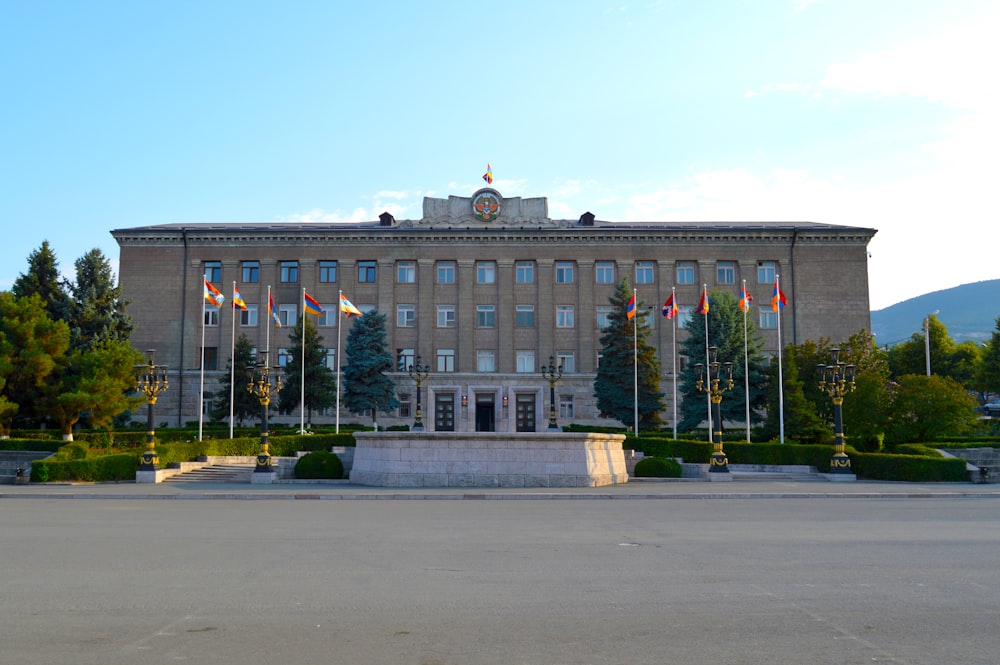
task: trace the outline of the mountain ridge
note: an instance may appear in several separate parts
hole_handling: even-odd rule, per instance
[[[921,295],[871,313],[871,327],[879,346],[891,346],[907,340],[915,333],[922,334],[924,318],[935,312],[940,322],[946,326],[951,337],[958,343],[969,340],[979,343],[987,341],[995,330],[997,318],[1000,314],[1000,278],[966,284]]]

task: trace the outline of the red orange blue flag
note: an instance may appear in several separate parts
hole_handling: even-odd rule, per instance
[[[672,293],[664,304],[661,309],[662,315],[668,319],[673,319],[678,313],[679,309],[673,293]]]
[[[633,319],[636,313],[636,296],[634,292],[627,304],[626,309],[626,315],[628,320]]]
[[[312,297],[303,289],[304,307],[304,312],[318,316],[322,315],[325,312],[319,302]]]
[[[747,292],[745,282],[743,283],[741,290],[741,295],[740,299],[739,304],[741,311],[745,313],[749,311],[751,304],[753,300],[752,296]]]
[[[787,300],[785,295],[780,288],[777,280],[776,279],[771,301],[772,310],[777,311],[784,308],[787,304]]]
[[[351,317],[355,316],[360,317],[362,314],[360,310],[347,298],[341,292],[340,297],[340,311]]]
[[[269,295],[269,310],[274,323],[277,328],[281,328],[281,324],[280,319],[278,315],[277,309],[274,302],[273,296]]]
[[[208,304],[218,306],[216,307],[221,307],[225,300],[223,294],[206,279],[204,282],[204,296],[205,300]]]
[[[493,184],[493,176],[491,166],[488,162],[488,166],[486,172],[482,177],[484,181],[488,184]]]
[[[701,314],[706,315],[709,313],[709,300],[707,294],[707,289],[704,289],[696,311],[697,314]]]
[[[234,309],[247,310],[247,305],[246,303],[237,289],[234,282],[233,291],[233,300],[232,305]]]

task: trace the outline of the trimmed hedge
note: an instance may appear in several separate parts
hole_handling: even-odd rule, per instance
[[[633,475],[636,477],[659,478],[680,478],[682,475],[682,468],[679,462],[673,458],[655,457],[647,457],[637,461]]]
[[[299,458],[295,466],[294,472],[297,479],[342,479],[344,474],[344,467],[338,455],[325,450],[315,450]]]
[[[853,469],[858,476],[869,479],[916,482],[968,482],[965,460],[954,458],[932,457],[908,455],[861,453],[850,454]]]
[[[9,439],[0,440],[0,450],[13,451],[45,451],[54,453],[67,443],[61,440],[22,438],[11,438]]]
[[[69,481],[98,482],[134,480],[140,460],[133,454],[119,454],[91,458],[62,460],[52,459],[37,460],[32,463],[31,478],[32,482],[50,482]]]

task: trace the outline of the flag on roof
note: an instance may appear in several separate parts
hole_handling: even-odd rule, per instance
[[[321,305],[303,289],[304,305],[304,312],[318,316],[319,316],[325,313]]]
[[[349,316],[349,317],[356,316],[360,317],[362,314],[360,310],[348,299],[341,292],[340,297],[340,310]]]
[[[493,176],[491,166],[488,162],[487,172],[482,175],[483,180],[487,182],[487,184],[493,184]]]
[[[209,304],[219,307],[225,302],[225,298],[221,292],[206,279],[204,282],[204,295],[205,301]]]

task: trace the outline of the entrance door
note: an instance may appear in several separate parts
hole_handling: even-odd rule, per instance
[[[455,431],[454,423],[455,411],[455,397],[454,393],[439,393],[435,395],[435,431]]]
[[[536,432],[535,404],[535,395],[532,393],[517,393],[515,397],[516,407],[516,431],[521,432]]]
[[[476,431],[485,432],[491,432],[495,431],[495,397],[493,393],[476,393],[475,420],[475,427]]]

